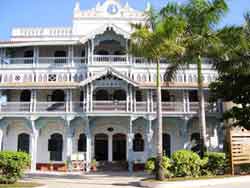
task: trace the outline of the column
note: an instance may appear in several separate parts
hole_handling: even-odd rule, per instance
[[[32,99],[33,106],[32,104],[33,107],[32,112],[36,112],[37,102],[37,90],[32,90],[31,93],[32,91],[33,101]]]
[[[91,55],[92,59],[91,57],[91,62],[94,63],[94,46],[95,46],[94,42],[94,38],[92,39],[91,40]]]
[[[184,113],[187,112],[187,106],[186,95],[186,91],[184,90],[182,91],[183,103],[183,111]]]
[[[128,86],[126,90],[126,111],[129,112],[129,108],[130,98],[130,84],[128,84]]]
[[[189,95],[189,91],[186,91],[186,111],[189,112],[190,112],[190,104]]]
[[[183,135],[184,145],[184,149],[190,149],[189,139],[188,128],[188,123],[189,119],[186,115],[183,120],[184,123],[182,131]]]
[[[87,47],[87,51],[88,59],[88,65],[91,61],[90,57],[91,59],[90,52],[90,41],[88,39],[87,45],[88,43]]]
[[[66,135],[67,133],[66,138],[66,157],[68,166],[68,170],[70,171],[72,170],[71,159],[72,154],[73,150],[72,152],[73,140],[73,132],[71,128],[70,123],[73,118],[69,117],[67,117],[65,121],[66,123]]]
[[[3,131],[0,127],[0,151],[4,150],[3,149]]]
[[[147,96],[147,112],[150,112],[150,90],[146,90]]]
[[[39,47],[34,47],[33,52],[33,67],[37,67],[39,64]]]
[[[111,134],[109,135],[108,136],[108,161],[111,162],[113,161],[113,149],[112,144],[113,138]]]
[[[31,139],[31,172],[35,172],[36,171],[37,157],[37,144],[38,140],[39,132],[35,125],[35,119],[37,118],[33,117],[30,119],[31,123],[32,132]]]
[[[0,90],[0,98],[2,98],[2,90]],[[0,100],[0,113],[1,111],[1,105],[2,105]]]
[[[148,124],[147,139],[147,156],[148,158],[152,157],[153,149],[153,145],[152,140],[153,136],[152,123],[152,122],[154,118],[150,117],[148,119]]]
[[[66,91],[66,112],[69,112],[70,110],[70,92],[68,88]]]
[[[69,112],[73,112],[73,93],[72,89],[69,89]]]
[[[128,139],[128,150],[127,148],[128,152],[127,151],[128,155],[128,163],[129,167],[128,168],[130,173],[133,172],[133,162],[132,164],[133,160],[133,141],[134,137],[133,130],[133,121],[132,117],[130,117],[129,122],[129,132],[127,137]]]
[[[93,85],[91,82],[89,85],[89,109],[90,107],[89,111],[92,112],[93,110]]]
[[[89,94],[89,85],[88,83],[85,87],[86,93],[86,101],[85,99],[86,105],[86,112],[89,112],[89,107],[90,109],[89,104],[89,99],[90,101],[89,97],[90,99]]]
[[[87,138],[86,143],[86,170],[88,173],[91,169],[91,157],[92,159],[91,154],[92,154],[91,141],[91,134],[89,120],[88,118],[85,119],[86,125],[85,130],[86,136],[86,140]]]

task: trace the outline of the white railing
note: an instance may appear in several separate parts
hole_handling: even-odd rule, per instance
[[[127,56],[125,55],[94,55],[93,58],[94,62],[111,63],[128,63]]]
[[[54,66],[64,66],[68,64],[69,64],[69,58],[67,57],[39,57],[38,59],[39,65],[46,64],[48,64]]]
[[[74,57],[73,60],[74,64],[77,65],[81,65],[88,64],[88,58],[86,57]]]
[[[40,37],[44,36],[49,37],[56,37],[54,36],[61,37],[72,36],[72,28],[67,28],[60,27],[58,28],[14,28],[12,31],[12,36],[15,37]]]
[[[138,102],[137,100],[136,105],[136,112],[147,112],[147,102],[146,101]]]
[[[0,111],[3,112],[30,112],[30,107],[31,103],[29,102],[3,102],[5,103],[1,103],[0,106]]]
[[[19,57],[17,58],[1,58],[1,64],[5,65],[14,64],[33,64],[33,59],[35,58],[31,57],[27,58],[28,57]]]
[[[65,112],[66,110],[66,103],[64,102],[38,102],[36,103],[36,107],[35,111],[38,112]]]
[[[184,106],[182,102],[162,102],[162,112],[184,112]]]
[[[125,101],[93,101],[93,111],[123,111],[125,112],[127,108],[126,107],[127,102]]]
[[[82,102],[72,102],[72,108],[73,112],[85,112],[86,110],[86,103]]]
[[[217,107],[216,103],[211,103],[205,102],[205,108],[206,112],[212,112],[216,113],[214,112],[219,112],[218,105]],[[190,107],[190,112],[198,112],[199,110],[199,102],[190,102],[190,106],[189,109]]]

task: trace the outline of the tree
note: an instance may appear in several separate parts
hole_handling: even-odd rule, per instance
[[[204,153],[207,149],[206,126],[205,112],[204,95],[203,88],[202,65],[204,59],[209,57],[212,58],[211,54],[215,54],[214,52],[218,51],[221,45],[221,41],[219,37],[217,32],[216,27],[219,22],[228,9],[227,5],[225,0],[213,0],[209,1],[205,0],[189,0],[186,4],[168,3],[161,11],[162,17],[175,19],[180,20],[185,23],[184,31],[180,36],[179,40],[184,48],[184,52],[182,56],[171,58],[171,66],[167,69],[166,74],[166,79],[171,80],[175,75],[178,70],[184,67],[188,67],[189,64],[197,64],[197,73],[198,79],[197,81],[199,97],[199,123],[201,139],[201,157],[203,157]]]
[[[219,72],[219,76],[217,80],[210,85],[211,91],[211,100],[215,100],[219,98],[226,102],[232,102],[236,105],[231,109],[224,113],[224,120],[232,119],[233,121],[232,126],[242,126],[250,130],[250,63],[250,13],[245,14],[245,24],[237,27],[233,26],[224,28],[217,34],[223,42],[223,46],[221,47],[219,52],[220,56],[214,55],[218,57],[215,62],[215,66]]]
[[[160,68],[160,59],[163,57],[175,57],[183,53],[184,49],[179,43],[177,39],[182,31],[184,27],[183,23],[179,20],[170,19],[161,17],[159,14],[155,13],[152,8],[148,13],[147,20],[145,24],[141,24],[133,25],[135,30],[131,37],[130,52],[135,56],[139,57],[143,57],[149,61],[156,63],[157,77],[156,85],[157,103],[157,149],[156,172],[156,179],[160,180],[164,180],[164,170],[162,164],[162,154],[163,156],[162,147],[162,123],[161,100],[161,91]]]

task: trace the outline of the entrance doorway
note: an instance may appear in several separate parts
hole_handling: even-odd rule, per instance
[[[108,135],[104,134],[99,134],[95,135],[95,159],[98,161],[107,161],[108,159]]]
[[[62,161],[63,145],[63,136],[60,134],[56,134],[58,133],[51,135],[51,139],[50,137],[48,144],[48,149],[50,152],[50,161]]]
[[[122,134],[116,134],[114,135],[113,136],[113,141],[112,146],[113,144],[113,161],[125,161],[126,159],[126,149],[127,151],[126,142],[126,135]]]

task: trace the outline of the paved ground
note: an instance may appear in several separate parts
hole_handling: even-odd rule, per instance
[[[25,178],[25,180],[38,182],[44,184],[46,184],[48,188],[136,188],[140,187],[138,182],[142,179],[146,177],[147,175],[143,173],[139,174],[133,174],[131,177],[128,173],[122,172],[124,173],[110,173],[100,174],[78,175],[69,175],[65,176],[61,175],[60,176],[51,174],[49,175],[45,175],[41,174],[37,175],[30,175]],[[205,186],[207,187],[202,186],[199,188],[249,188],[250,186],[250,179],[249,182],[243,183],[237,183],[227,184],[212,186]],[[186,188],[184,187],[175,187],[178,188]]]
[[[249,188],[250,186],[250,180],[249,182],[241,183],[234,183],[230,184],[218,185],[214,186],[200,187],[203,188]]]
[[[97,174],[91,175],[93,174],[81,176],[77,175],[67,175],[67,177],[63,176],[43,175],[31,175],[25,178],[25,180],[30,180],[44,184],[48,184],[47,185],[48,188],[134,188],[139,187],[138,183],[141,179],[145,178],[145,174],[135,174],[131,176],[127,173],[110,173],[106,174]]]

